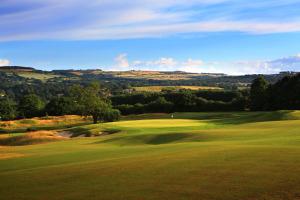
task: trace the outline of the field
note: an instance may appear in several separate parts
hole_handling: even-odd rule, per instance
[[[47,73],[48,74],[44,73],[30,72],[19,72],[18,75],[25,78],[32,79],[36,79],[46,82],[47,80],[59,77],[61,76],[53,74]]]
[[[19,200],[48,200],[110,199],[115,200],[130,199],[143,200],[158,199],[245,200],[295,200],[300,198],[300,111],[281,111],[279,112],[267,112],[207,113],[175,113],[173,119],[168,114],[149,114],[125,117],[119,122],[71,127],[67,130],[76,134],[101,135],[98,137],[76,138],[36,145],[10,147],[6,146],[0,147],[0,199]]]
[[[160,92],[164,89],[175,90],[183,89],[198,90],[222,90],[222,88],[218,87],[200,86],[146,86],[144,87],[134,87],[135,91],[142,92]]]

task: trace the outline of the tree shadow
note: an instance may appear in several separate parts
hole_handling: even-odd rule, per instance
[[[92,144],[99,144],[112,143],[122,145],[141,145],[145,144],[150,145],[158,145],[167,144],[186,141],[195,137],[195,135],[190,133],[167,133],[163,134],[157,134],[153,135],[153,134],[144,135],[124,136],[112,138],[100,141],[95,142]]]
[[[291,116],[293,115],[289,115],[294,111],[273,111],[271,112],[253,112],[237,113],[237,114],[233,116],[231,115],[228,117],[219,118],[215,119],[211,119],[210,121],[218,125],[237,125],[250,123],[261,122],[273,121],[288,120],[293,120],[298,119]]]

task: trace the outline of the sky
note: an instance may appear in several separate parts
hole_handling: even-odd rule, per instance
[[[154,0],[95,0],[91,1],[81,0],[0,0],[0,66],[12,65],[29,66],[44,70],[65,69],[139,70],[181,71],[205,73],[222,73],[234,75],[247,74],[271,74],[283,71],[300,71],[300,0]]]

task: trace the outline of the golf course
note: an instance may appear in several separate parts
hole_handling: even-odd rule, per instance
[[[277,111],[275,112],[217,112],[131,115],[124,117],[118,122],[82,125],[67,128],[62,130],[71,133],[73,137],[32,145],[14,146],[8,145],[0,147],[0,200],[77,200],[81,199],[134,200],[174,199],[217,200],[261,200],[265,199],[278,200],[291,200],[300,199],[300,111]],[[9,137],[16,137],[27,133],[12,133]]]

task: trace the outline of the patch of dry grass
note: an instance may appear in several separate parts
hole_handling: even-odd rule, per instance
[[[7,135],[0,137],[0,145],[7,146],[18,146],[36,144],[48,142],[61,140],[66,139],[63,137],[58,135],[57,132],[58,131],[37,131],[35,132],[30,132],[23,135],[15,136],[11,136]]]
[[[83,124],[91,122],[91,119],[75,115],[68,115],[64,116],[53,116],[37,118],[27,119],[18,120],[4,121],[0,121],[0,129],[5,132],[23,132],[30,128],[42,129],[45,128],[45,129],[53,127],[54,128],[58,128],[64,126],[70,126],[79,124]]]

